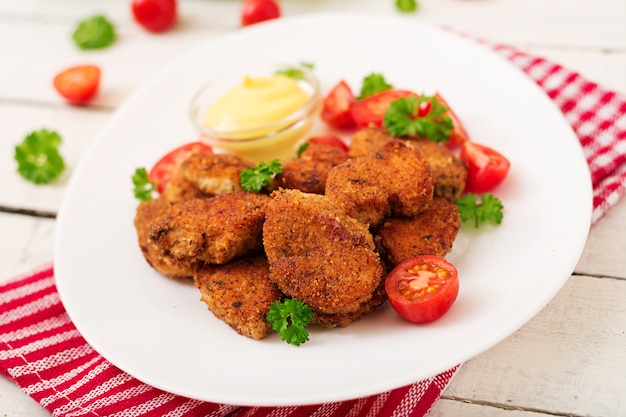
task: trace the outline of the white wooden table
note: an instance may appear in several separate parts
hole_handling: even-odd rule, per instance
[[[128,0],[0,0],[0,282],[52,260],[55,218],[70,175],[88,145],[118,107],[143,80],[181,54],[220,35],[239,29],[239,0],[180,0],[180,20],[174,31],[157,36],[146,33],[131,20]],[[431,412],[430,416],[546,417],[551,416],[626,416],[626,201],[622,201],[592,229],[585,250],[574,272],[562,290],[535,318],[505,341],[464,364],[461,370]],[[626,0],[571,1],[555,0],[420,0],[421,11],[405,18],[449,27],[489,40],[509,44],[557,62],[617,92],[626,93]],[[56,185],[38,187],[23,181],[16,173],[12,150],[28,132],[44,127],[55,129],[65,138],[62,150],[70,169]],[[104,70],[103,89],[94,104],[86,109],[66,106],[51,87],[52,76],[67,66],[88,61],[100,65]],[[72,31],[79,19],[103,12],[116,24],[120,39],[115,47],[96,52],[79,52],[70,41]],[[392,0],[282,0],[284,16],[323,11],[374,12],[383,15],[397,14]],[[47,412],[5,378],[0,378],[0,416],[48,416]]]

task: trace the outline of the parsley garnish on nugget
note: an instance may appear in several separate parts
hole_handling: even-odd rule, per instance
[[[447,116],[448,108],[437,100],[435,96],[427,96],[423,95],[419,97],[413,97],[401,98],[391,102],[384,116],[383,125],[391,135],[398,137],[410,135],[416,135],[422,137],[426,137],[437,143],[446,143],[450,137],[450,133],[454,126],[451,118]]]
[[[240,183],[245,191],[252,191],[259,192],[265,186],[269,184],[274,175],[283,172],[283,167],[279,160],[276,159],[268,162],[261,162],[251,168],[242,171],[240,177]]]

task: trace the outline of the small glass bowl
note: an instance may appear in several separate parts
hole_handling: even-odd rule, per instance
[[[285,161],[293,158],[296,152],[296,146],[300,140],[310,129],[319,113],[321,105],[321,95],[319,82],[317,78],[309,68],[299,65],[261,64],[248,68],[235,70],[213,80],[200,89],[198,93],[193,97],[190,107],[191,120],[199,135],[199,140],[225,152],[237,154],[251,163],[265,162],[275,159]],[[302,106],[288,115],[272,123],[244,130],[221,131],[208,128],[204,123],[205,115],[209,106],[229,91],[241,83],[245,76],[258,77],[267,77],[282,71],[296,72],[296,81],[310,96],[308,101]]]

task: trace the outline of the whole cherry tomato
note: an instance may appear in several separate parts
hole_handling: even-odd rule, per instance
[[[132,13],[135,21],[150,32],[162,32],[171,28],[177,20],[177,4],[176,0],[132,0],[131,7]]]
[[[382,127],[385,114],[391,102],[400,98],[419,97],[416,93],[410,91],[391,89],[364,98],[355,102],[351,107],[351,114],[356,126],[360,128],[372,126]]]
[[[82,65],[68,68],[55,76],[53,80],[53,84],[58,93],[66,99],[69,103],[73,104],[82,105],[87,103],[93,99],[97,93],[99,88],[101,73],[99,67],[92,65]]]
[[[510,163],[508,159],[494,149],[467,140],[462,145],[460,152],[460,157],[466,163],[468,172],[465,190],[465,192],[476,193],[483,193],[491,190],[501,183],[507,175],[510,167]]]
[[[179,174],[182,163],[192,154],[204,152],[208,153],[212,152],[212,148],[209,146],[201,142],[192,142],[181,146],[172,150],[165,155],[153,166],[148,175],[148,179],[156,184],[157,190],[159,193],[163,192],[167,183]]]
[[[241,9],[241,25],[246,26],[268,20],[277,18],[281,16],[281,10],[277,0],[244,0]]]
[[[355,103],[356,99],[349,85],[343,80],[342,80],[334,86],[326,96],[323,101],[320,118],[331,126],[340,129],[350,129],[356,127],[350,111],[353,104]]]
[[[425,255],[411,258],[400,263],[388,275],[385,282],[385,289],[391,305],[400,316],[412,322],[419,323],[429,322],[437,319],[447,312],[456,300],[459,290],[458,270],[449,262],[442,257],[431,255]]]

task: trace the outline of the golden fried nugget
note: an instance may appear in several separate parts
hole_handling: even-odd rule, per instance
[[[167,203],[172,204],[182,201],[197,198],[206,198],[210,196],[201,191],[185,178],[180,176],[178,176],[169,181],[162,192],[161,196]]]
[[[140,202],[136,209],[136,214],[134,219],[134,223],[137,234],[138,243],[144,257],[150,266],[160,273],[171,278],[191,278],[196,266],[196,262],[190,262],[180,263],[167,257],[161,257],[158,250],[149,242],[149,233],[150,227],[153,221],[163,215],[170,205],[162,198],[149,201]]]
[[[229,154],[198,153],[192,155],[181,164],[181,175],[189,181],[197,188],[206,194],[213,195],[219,195],[244,190],[240,184],[240,176],[242,171],[251,167],[251,165],[238,156]]]
[[[149,243],[153,245],[161,257],[182,265],[195,263],[199,261],[215,264],[223,264],[237,257],[262,250],[262,229],[265,207],[270,197],[255,193],[235,192],[209,198],[187,200],[168,206],[162,215],[155,219],[149,227]]]
[[[433,186],[430,168],[418,151],[407,146],[401,140],[391,140],[375,152],[351,159],[331,169],[327,179],[325,194],[344,208],[347,214],[366,224],[376,226],[385,216],[392,215],[406,217],[415,216],[426,208],[433,196]]]
[[[348,153],[351,158],[362,156],[375,152],[388,142],[392,140],[396,139],[385,130],[377,127],[369,127],[358,130],[352,137]]]
[[[194,281],[201,294],[201,300],[206,303],[210,311],[219,319],[226,323],[240,334],[257,340],[266,337],[272,330],[270,323],[265,319],[271,304],[284,298],[282,293],[278,289],[269,279],[269,269],[266,257],[261,255],[235,260],[223,265],[207,265],[200,269],[194,276]]]
[[[453,243],[458,233],[461,224],[459,214],[455,204],[443,198],[438,197],[433,199],[426,210],[412,218],[386,218],[377,231],[384,249],[384,256],[389,267],[393,268],[401,262],[419,255],[432,255],[443,256],[452,250]]]
[[[365,303],[371,300],[383,277],[383,265],[375,249],[372,236],[366,226],[345,214],[337,204],[325,196],[284,189],[273,193],[266,209],[266,220],[263,227],[263,240],[270,267],[270,278],[286,296],[295,298],[310,306],[314,310],[329,314],[345,314],[357,311]]]
[[[290,161],[283,164],[283,172],[277,175],[276,180],[277,185],[284,188],[297,189],[309,193],[323,194],[325,189],[326,179],[331,168],[346,161],[348,157],[347,153],[343,150],[335,146],[319,144],[309,144],[307,148],[302,154],[300,158]]]
[[[316,324],[320,326],[328,328],[345,327],[361,318],[365,315],[373,311],[381,305],[387,298],[384,286],[384,279],[382,279],[380,285],[374,292],[371,299],[361,304],[357,310],[353,312],[334,314],[328,314],[321,312],[318,310],[313,310],[313,316],[310,324]]]
[[[428,139],[412,139],[407,141],[407,145],[419,150],[421,155],[430,164],[433,180],[435,196],[445,198],[452,202],[461,196],[464,190],[467,176],[467,169],[465,164],[461,159],[456,156],[444,145],[438,144]]]

